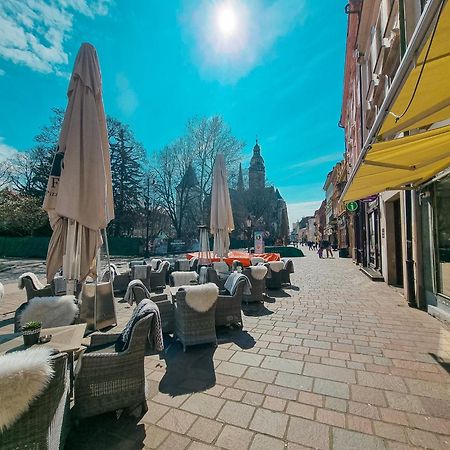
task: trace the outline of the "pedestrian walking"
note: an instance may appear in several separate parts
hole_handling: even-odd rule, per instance
[[[328,240],[324,240],[323,242],[322,240],[322,245],[326,252],[326,256],[328,259],[329,255],[332,259],[334,257],[332,251],[331,245],[329,241]]]
[[[317,253],[320,259],[324,258],[323,257],[323,252],[324,248],[322,244],[322,242],[321,242],[318,247],[318,249]]]

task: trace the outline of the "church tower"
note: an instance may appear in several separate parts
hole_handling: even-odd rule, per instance
[[[256,143],[253,149],[253,155],[250,162],[249,173],[249,190],[254,190],[263,189],[265,186],[265,168],[264,161],[261,155],[261,149],[256,139]]]
[[[239,171],[237,185],[237,191],[239,192],[243,192],[245,189],[243,175],[242,169],[242,165],[240,162],[239,167]]]

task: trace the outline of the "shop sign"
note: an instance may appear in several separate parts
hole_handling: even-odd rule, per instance
[[[365,203],[369,203],[376,200],[378,197],[378,195],[373,195],[369,196],[363,199],[360,200]]]
[[[346,207],[349,212],[355,212],[358,208],[358,203],[354,201],[350,201],[352,202],[347,203]]]

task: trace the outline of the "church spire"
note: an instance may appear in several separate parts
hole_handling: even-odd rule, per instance
[[[253,149],[253,155],[250,162],[249,173],[249,190],[255,190],[261,189],[265,187],[265,168],[264,161],[261,155],[261,148],[257,139],[255,145]]]
[[[244,186],[243,174],[242,169],[242,165],[240,162],[239,167],[239,171],[237,185],[237,190],[240,191],[244,191],[245,187]]]

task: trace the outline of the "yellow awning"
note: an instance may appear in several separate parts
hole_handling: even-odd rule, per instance
[[[389,111],[399,117],[406,109],[413,95],[426,54],[429,49],[425,66],[413,100],[406,114],[397,121],[393,114],[388,114],[378,135],[382,137],[391,137],[397,132],[411,130],[429,125],[450,118],[450,1],[446,0],[443,5],[434,36],[430,35],[421,50],[414,69],[410,72],[397,98]]]
[[[410,185],[416,186],[426,181],[450,165],[450,125],[414,135],[374,144],[368,151],[364,160],[358,170],[344,197],[344,201],[356,200],[388,190],[402,189]]]

